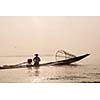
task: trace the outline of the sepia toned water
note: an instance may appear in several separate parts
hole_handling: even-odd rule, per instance
[[[94,82],[92,83],[96,82],[100,82],[100,66],[99,64],[95,64],[91,63],[91,60],[90,62],[88,61],[92,58],[88,57],[83,60],[73,65],[67,66],[69,65],[59,66],[44,66],[37,68],[24,68],[8,69],[0,70],[0,83],[48,83],[46,82],[51,83],[83,83]],[[0,65],[13,64],[19,63],[24,61],[28,59],[25,57],[0,57]],[[45,57],[43,58],[42,56],[42,62],[40,63],[47,62],[48,62],[52,60],[52,61],[54,60],[53,57]]]

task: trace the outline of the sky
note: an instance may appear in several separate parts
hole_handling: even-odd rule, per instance
[[[35,17],[37,16],[7,16],[3,17],[4,16],[0,17],[0,46],[1,46],[0,50],[0,54],[1,56],[8,55],[31,55],[35,53],[44,54],[55,54],[56,51],[60,49],[63,49],[73,54],[78,55],[86,53],[89,53],[96,56],[98,58],[99,58],[100,44],[100,17],[93,16],[95,17],[89,16],[91,17],[85,16],[79,16],[81,17],[73,16],[46,16],[48,17],[41,16]]]

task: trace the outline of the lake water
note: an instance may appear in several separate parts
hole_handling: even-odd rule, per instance
[[[98,64],[92,64],[94,63],[90,60],[91,58],[92,57],[88,57],[83,60],[79,62],[78,61],[75,65],[67,66],[69,65],[59,66],[44,66],[37,68],[24,68],[8,69],[0,70],[0,83],[83,83],[94,82],[92,83],[96,82],[100,82],[100,65]],[[0,65],[12,64],[16,64],[22,62],[23,62],[28,59],[26,58],[28,57],[0,57]],[[40,63],[47,62],[55,60],[53,59],[55,58],[48,56],[50,57],[40,57],[42,58],[42,62]]]

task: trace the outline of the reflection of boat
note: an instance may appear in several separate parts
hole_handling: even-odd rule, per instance
[[[68,59],[62,60],[51,62],[41,64],[38,66],[49,66],[62,65],[68,65],[81,60],[82,59],[90,55],[91,54],[84,54],[86,55],[76,56]],[[28,65],[30,66],[22,65],[3,65],[5,66],[0,67],[0,69],[6,69],[19,68],[32,67],[36,67],[33,65]]]

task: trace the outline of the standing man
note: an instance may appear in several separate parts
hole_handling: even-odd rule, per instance
[[[38,57],[38,54],[35,54],[35,57],[33,58],[34,64],[34,66],[39,66],[39,62],[42,60]]]

